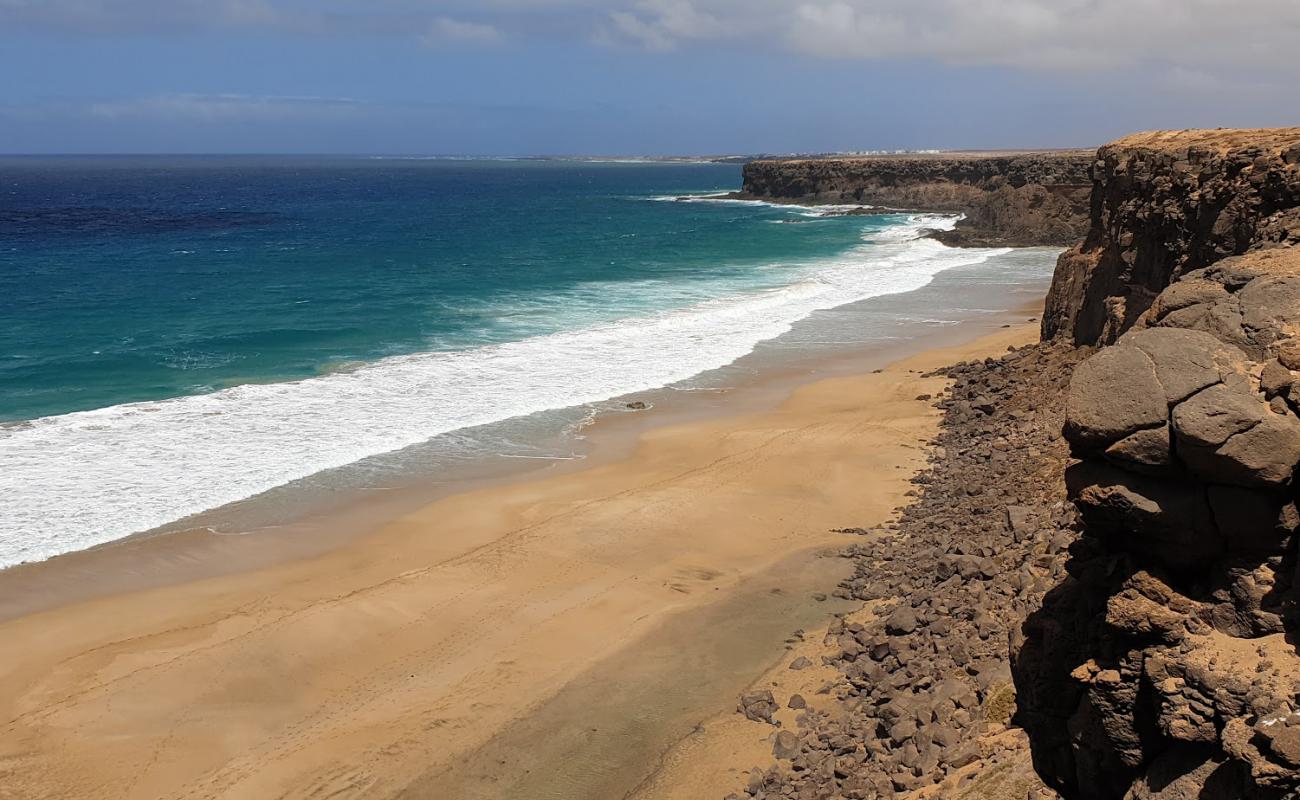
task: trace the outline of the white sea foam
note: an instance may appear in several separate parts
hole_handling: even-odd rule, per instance
[[[565,408],[668,385],[732,362],[813,312],[875,296],[917,290],[945,269],[977,263],[1007,250],[952,249],[917,235],[922,228],[952,226],[953,218],[915,217],[895,230],[869,233],[871,241],[838,259],[794,267],[787,286],[697,303],[691,307],[464,351],[395,356],[356,369],[294,382],[242,385],[209,394],[114,406],[0,427],[0,567],[40,559],[110,541],[250,496],[317,472],[416,444],[442,433],[550,409]]]
[[[862,204],[821,204],[809,205],[791,202],[777,202],[759,199],[730,197],[715,193],[710,194],[692,194],[656,195],[645,198],[651,201],[732,205],[773,208],[799,214],[808,217],[832,217],[866,209],[877,209],[883,214],[904,212],[886,210],[881,207]]]

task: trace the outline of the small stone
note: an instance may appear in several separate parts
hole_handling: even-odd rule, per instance
[[[775,758],[785,760],[792,759],[799,754],[799,740],[794,732],[787,730],[778,732],[775,738],[773,748],[773,754]]]
[[[1261,376],[1260,387],[1267,398],[1272,398],[1286,393],[1294,383],[1294,377],[1290,371],[1276,359],[1265,364]]]
[[[761,690],[755,692],[747,693],[741,696],[739,710],[748,720],[772,723],[772,716],[778,709],[774,696],[770,690]]]
[[[901,606],[892,613],[885,622],[886,632],[892,635],[909,634],[916,630],[918,623],[915,613],[910,606]]]

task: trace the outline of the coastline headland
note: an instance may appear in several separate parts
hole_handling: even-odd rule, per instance
[[[743,187],[735,198],[808,203],[853,204],[922,211],[963,214],[965,218],[951,231],[937,232],[934,237],[952,246],[1067,246],[1076,243],[1087,230],[1091,181],[1089,170],[1095,157],[1093,151],[976,152],[811,159],[758,160],[743,166]]]
[[[0,650],[22,655],[0,664],[0,797],[366,797],[731,799],[1282,800],[1300,795],[1300,610],[1300,129],[1157,132],[1130,136],[1092,152],[977,154],[754,162],[738,199],[885,206],[966,214],[948,243],[1074,244],[1059,260],[1045,307],[963,324],[944,348],[787,387],[765,406],[639,430],[634,449],[603,464],[449,495],[313,557],[56,604],[0,622]]]
[[[826,630],[822,659],[840,672],[832,703],[819,704],[799,720],[799,730],[773,734],[774,767],[754,770],[739,797],[1151,800],[1280,800],[1300,794],[1300,515],[1296,511],[1300,431],[1300,128],[1153,132],[1130,136],[1103,147],[1091,161],[1091,209],[1084,240],[1059,260],[1038,343],[943,372],[955,381],[938,403],[946,414],[928,471],[914,479],[919,497],[902,511],[899,527],[858,548],[856,575],[839,588],[865,605]]]

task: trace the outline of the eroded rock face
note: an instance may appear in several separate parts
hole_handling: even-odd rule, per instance
[[[1091,152],[1071,151],[1004,156],[875,157],[754,161],[745,166],[742,197],[827,203],[851,203],[901,209],[961,213],[967,216],[954,230],[935,234],[938,239],[954,246],[994,246],[1069,245],[1076,242],[1088,229]]]
[[[1295,368],[1300,349],[1300,260],[1300,247],[1264,250],[1225,259],[1206,268],[1190,272],[1156,297],[1151,307],[1136,322],[1137,328],[1196,330],[1206,332],[1246,353],[1255,361],[1286,360]],[[1280,371],[1272,373],[1275,381],[1281,376]]]
[[[1054,301],[1071,305],[1071,321],[1095,314],[1107,332],[1101,349],[1071,347],[1066,337],[956,367],[931,469],[915,478],[918,498],[885,530],[855,530],[868,536],[848,553],[858,564],[839,594],[872,602],[872,612],[831,626],[827,642],[840,676],[805,703],[794,735],[772,740],[779,765],[753,772],[740,798],[1060,797],[1083,800],[1279,800],[1300,797],[1300,559],[1297,558],[1297,409],[1300,409],[1299,250],[1290,249],[1290,232],[1300,223],[1296,209],[1266,210],[1266,200],[1286,193],[1287,170],[1300,161],[1300,129],[1293,145],[1279,147],[1277,131],[1161,135],[1126,140],[1133,152],[1207,151],[1156,176],[1126,167],[1120,184],[1099,184],[1102,247],[1076,249],[1062,261],[1082,266],[1058,272]],[[1178,220],[1146,203],[1154,192],[1177,198]],[[1111,284],[1092,281],[1114,256],[1125,264]],[[1034,770],[1047,786],[1033,782],[1021,743],[1027,733]],[[1196,160],[1197,198],[1178,191],[1193,191],[1187,166]]]
[[[1297,562],[1297,470],[1300,466],[1300,421],[1295,367],[1300,367],[1300,248],[1289,248],[1293,216],[1276,207],[1294,191],[1293,168],[1300,160],[1300,130],[1291,146],[1264,135],[1252,150],[1211,151],[1195,146],[1171,152],[1134,144],[1103,147],[1099,191],[1103,240],[1067,255],[1062,264],[1090,258],[1092,273],[1065,282],[1084,294],[1055,302],[1082,304],[1068,320],[1080,340],[1113,342],[1077,366],[1071,381],[1063,431],[1078,462],[1066,472],[1068,491],[1081,515],[1083,539],[1100,546],[1071,558],[1070,577],[1048,593],[1041,610],[1030,615],[1011,650],[1023,725],[1032,738],[1037,771],[1064,796],[1093,800],[1285,798],[1300,796],[1300,567]],[[1262,242],[1271,248],[1237,254]]]
[[[1092,167],[1091,223],[1084,241],[1059,259],[1043,322],[1044,339],[1063,338],[1081,345],[1112,343],[1149,309],[1158,295],[1180,277],[1233,255],[1300,243],[1300,128],[1254,131],[1213,131],[1143,134],[1128,137],[1101,148]],[[1172,305],[1213,302],[1217,288],[1194,282],[1169,299]],[[1284,304],[1296,289],[1290,286],[1273,302]]]

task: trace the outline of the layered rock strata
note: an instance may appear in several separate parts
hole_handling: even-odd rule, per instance
[[[744,167],[744,184],[740,197],[813,203],[849,203],[898,209],[966,214],[955,230],[936,233],[936,237],[954,246],[994,246],[1071,245],[1088,230],[1091,152],[1064,151],[1001,156],[982,154],[924,157],[882,157],[753,161]]]
[[[1300,484],[1300,258],[1296,182],[1300,130],[1145,133],[1102,148],[1093,169],[1092,224],[1087,240],[1059,263],[1041,343],[984,363],[957,365],[931,469],[917,478],[919,496],[890,530],[871,532],[851,553],[859,567],[840,593],[866,601],[866,611],[832,627],[827,641],[843,679],[824,688],[838,700],[802,714],[797,731],[781,731],[774,741],[775,766],[752,774],[742,796],[761,798],[1083,798],[1087,800],[1272,800],[1300,797]]]
[[[1071,577],[1051,592],[1043,609],[1030,617],[1014,650],[1022,723],[1032,736],[1038,768],[1067,798],[1279,798],[1300,796],[1300,583],[1296,555],[1296,470],[1300,463],[1300,390],[1296,368],[1300,363],[1300,250],[1275,250],[1230,258],[1187,274],[1158,295],[1133,329],[1077,367],[1071,380],[1064,432],[1078,461],[1066,474],[1069,493],[1081,512],[1084,535],[1100,547],[1070,562]]]
[[[1080,364],[1070,380],[1064,434],[1077,460],[1065,473],[1068,490],[1081,515],[1082,545],[1068,564],[1069,575],[1028,619],[1012,646],[1021,723],[1030,734],[1038,772],[1065,796],[1100,800],[1290,798],[1300,796],[1300,571],[1297,561],[1297,470],[1300,460],[1300,280],[1300,248],[1294,248],[1300,130],[1134,137],[1103,148],[1094,203],[1105,223],[1058,267],[1057,287],[1086,287],[1082,295],[1057,294],[1053,301],[1071,309],[1075,335],[1115,341]],[[1172,197],[1196,186],[1198,194],[1170,205]],[[1208,152],[1206,141],[1230,142],[1226,150]]]
[[[1300,128],[1251,131],[1227,130],[1147,133],[1124,138],[1100,148],[1092,165],[1090,222],[1084,240],[1060,258],[1043,319],[1043,338],[1061,338],[1080,345],[1108,344],[1133,325],[1164,289],[1181,276],[1232,255],[1300,243]]]

